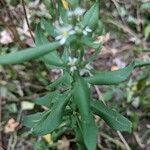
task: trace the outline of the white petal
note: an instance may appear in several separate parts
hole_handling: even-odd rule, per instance
[[[74,31],[76,31],[80,30],[79,29],[78,25],[77,27],[76,25],[74,29],[76,30]]]
[[[63,38],[63,37],[64,36],[60,35],[54,38],[57,40],[59,40]]]
[[[70,68],[70,71],[73,72],[78,69],[75,67],[77,66],[74,66]]]
[[[74,30],[71,30],[69,33],[69,35],[72,35],[76,33]]]
[[[75,65],[75,62],[76,64],[77,58],[73,58],[72,61]]]
[[[83,34],[86,35],[87,35],[87,31],[83,30]]]
[[[61,45],[65,44],[66,40],[66,38],[62,38],[60,41],[60,43]]]
[[[74,12],[72,11],[68,11],[67,13],[68,17],[70,17],[74,15]]]
[[[88,27],[87,27],[84,29],[88,32],[92,32],[92,30]]]
[[[72,58],[71,57],[68,58],[69,60],[70,63],[72,60]]]
[[[75,14],[75,15],[79,16],[83,15],[83,14],[85,11],[86,10],[79,7],[77,7],[74,12]]]

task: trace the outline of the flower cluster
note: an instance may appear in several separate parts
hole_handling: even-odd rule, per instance
[[[77,58],[73,57],[75,58],[69,57],[68,60],[69,58],[68,63],[69,67],[70,65],[70,72],[75,72],[73,71],[77,70],[76,64],[77,60]]]
[[[57,36],[54,38],[59,41],[61,45],[65,44],[67,40],[69,37],[70,36],[75,34],[82,33],[84,35],[89,35],[87,34],[93,31],[88,27],[89,26],[83,27],[80,25],[76,25],[74,26],[70,24],[69,23],[64,25],[64,24],[61,19],[60,22],[61,25],[56,24],[56,30]],[[79,7],[78,7],[73,10],[68,10],[67,13],[68,17],[71,17],[75,16],[79,17],[83,15],[85,11],[86,10]]]
[[[73,27],[70,25],[68,25],[63,27],[59,26],[56,26],[56,30],[59,35],[54,39],[59,40],[61,45],[65,44],[66,41],[69,36],[75,34],[76,33],[74,29],[73,31]]]
[[[73,23],[71,21],[67,23],[64,23],[61,18],[58,25],[58,21],[55,25],[57,36],[54,38],[62,45],[64,45],[67,41],[68,38],[72,35],[78,35],[76,36],[80,35],[81,37],[81,35],[86,36],[90,33],[92,32],[92,28],[91,30],[89,26],[83,26],[79,21],[81,20],[75,20],[78,22],[73,25]],[[73,10],[69,10],[68,9],[67,14],[69,18],[70,19],[74,17],[78,18],[82,16],[85,12],[85,9],[83,9],[79,7],[78,7]],[[68,57],[68,61],[67,65],[69,66],[71,74],[72,73],[76,70],[77,70],[77,58],[75,57]],[[87,65],[83,68],[79,70],[81,71],[79,71],[81,75],[83,75],[87,73],[89,73],[89,71],[91,68],[91,66]]]
[[[74,10],[69,10],[67,13],[69,18],[70,17],[75,16],[79,17],[83,15],[85,11],[86,10],[79,7],[78,7]]]
[[[78,26],[73,27],[72,25],[68,25],[64,26],[60,27],[62,26],[56,26],[56,31],[58,34],[59,35],[54,38],[59,41],[61,45],[65,44],[67,40],[67,38],[71,35],[81,33],[83,33],[83,35],[89,35],[87,34],[93,31],[88,27],[88,26],[84,28],[81,28]]]

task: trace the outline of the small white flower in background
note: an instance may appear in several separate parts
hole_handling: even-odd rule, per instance
[[[84,28],[86,29],[83,30],[83,34],[86,35],[90,32],[92,32],[92,31],[88,26]]]
[[[77,16],[78,16],[78,17],[83,15],[85,11],[86,10],[79,7],[78,7],[74,10],[69,10],[67,14],[68,14],[68,17]]]
[[[78,7],[74,10],[75,15],[80,16],[82,16],[84,14],[85,10],[85,9]]]
[[[81,77],[82,76],[87,73],[90,74],[90,70],[93,68],[90,64],[86,64],[85,68],[81,69],[80,72]]]
[[[83,29],[83,28],[79,26],[75,26],[74,29],[76,32],[77,33],[84,33],[82,34],[86,35],[91,32],[92,32],[92,28],[91,30],[88,26]]]
[[[77,60],[78,59],[74,57],[74,58],[69,57],[69,61],[68,64],[70,67],[70,71],[73,72],[76,70],[77,70],[76,64]]]
[[[77,32],[74,31],[72,26],[71,25],[67,25],[69,26],[63,27],[57,26],[56,29],[59,35],[54,39],[59,40],[61,45],[65,44],[66,41],[69,36],[74,34]]]

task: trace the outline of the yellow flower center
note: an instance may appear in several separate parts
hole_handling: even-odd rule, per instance
[[[68,36],[68,32],[66,31],[64,31],[63,34],[64,37],[67,37]]]
[[[62,3],[65,9],[68,10],[69,8],[67,0],[62,0]]]

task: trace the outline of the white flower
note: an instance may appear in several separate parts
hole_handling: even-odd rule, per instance
[[[83,34],[86,35],[90,32],[92,32],[92,31],[88,26],[84,28],[86,29],[83,30]]]
[[[68,64],[70,67],[70,72],[75,72],[73,71],[77,70],[76,64],[77,60],[78,59],[74,57],[74,58],[69,57],[69,61]]]
[[[78,17],[83,15],[85,11],[86,10],[79,7],[76,8],[76,9],[72,11],[73,10],[69,10],[68,13],[69,18],[70,17],[74,16],[78,16]]]
[[[93,68],[90,64],[86,64],[85,68],[81,69],[80,72],[81,77],[82,76],[87,73],[90,74],[90,70]]]
[[[86,10],[79,7],[77,7],[74,11],[75,15],[78,16],[82,16],[84,13],[85,11]]]
[[[76,33],[73,29],[71,25],[67,25],[69,26],[63,27],[57,26],[56,28],[59,35],[54,39],[59,40],[61,45],[63,45],[66,41],[69,36],[75,34]]]

